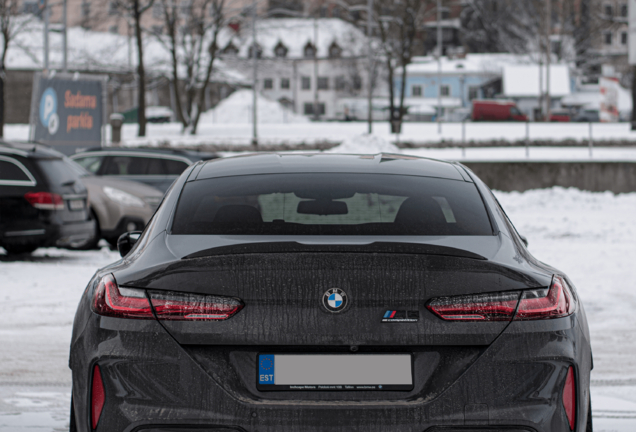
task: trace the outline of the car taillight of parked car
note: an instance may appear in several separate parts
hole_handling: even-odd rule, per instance
[[[59,195],[54,193],[46,192],[29,192],[24,195],[24,198],[34,207],[38,209],[47,210],[60,210],[64,209],[64,202],[63,198]]]
[[[119,287],[111,274],[102,277],[93,295],[92,310],[99,315],[121,318],[142,319],[154,319],[167,320],[193,321],[200,320],[225,320],[239,312],[245,306],[240,300],[229,297],[193,294],[181,292],[150,290],[147,295],[145,290]]]
[[[570,315],[574,312],[576,303],[572,292],[565,281],[560,276],[554,276],[550,287],[548,288],[519,291],[435,298],[427,304],[427,308],[441,319],[448,321],[500,321],[523,320],[536,320],[565,317]]]

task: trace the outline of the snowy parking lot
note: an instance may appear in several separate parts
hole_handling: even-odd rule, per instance
[[[596,431],[633,432],[636,428],[636,313],[636,293],[634,289],[636,252],[636,225],[633,220],[636,209],[636,193],[619,195],[584,192],[571,189],[554,188],[520,193],[496,193],[519,231],[528,238],[530,251],[538,258],[564,271],[573,281],[585,305],[591,329],[594,364],[592,392]],[[96,269],[118,259],[118,254],[105,248],[99,251],[77,252],[53,249],[40,249],[31,258],[11,259],[0,249],[0,386],[0,432],[68,430],[68,413],[70,398],[70,372],[67,365],[71,326],[78,301],[89,279]]]

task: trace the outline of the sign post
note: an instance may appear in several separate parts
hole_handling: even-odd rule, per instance
[[[81,148],[102,145],[103,137],[103,128],[106,124],[105,116],[106,112],[105,101],[106,77],[100,76],[87,76],[82,79],[74,79],[73,75],[57,74],[48,77],[43,74],[36,74],[34,79],[30,121],[31,125],[31,139],[54,147],[63,153],[70,154]]]

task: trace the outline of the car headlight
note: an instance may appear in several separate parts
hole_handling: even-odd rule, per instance
[[[105,186],[103,189],[105,195],[112,200],[120,204],[125,206],[144,207],[145,204],[143,200],[133,195],[118,189]]]

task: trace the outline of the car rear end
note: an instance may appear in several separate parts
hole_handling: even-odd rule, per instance
[[[278,180],[261,174],[251,179],[232,177],[185,182],[190,173],[183,174],[134,250],[120,263],[97,274],[88,287],[76,318],[71,361],[74,379],[75,413],[81,430],[172,431],[180,429],[268,431],[555,431],[585,430],[591,357],[583,309],[569,280],[555,271],[531,260],[513,234],[488,191],[464,171],[449,164],[439,169],[452,178],[416,180],[386,176],[360,180],[354,175],[291,174],[276,187],[267,184]],[[415,230],[405,238],[405,227],[414,228],[419,216],[388,192],[372,202],[345,189],[376,181],[382,190],[429,190],[439,227],[434,231]],[[355,222],[357,208],[386,213],[378,219]],[[283,191],[292,185],[296,196],[273,197],[261,191]],[[236,206],[258,208],[263,219],[260,223],[251,212]],[[312,184],[324,185],[320,194],[311,192]],[[385,236],[367,235],[367,225]],[[291,202],[293,211],[276,212]],[[314,227],[322,217],[333,222]],[[325,236],[307,234],[322,229]]]
[[[75,173],[65,168],[61,155],[57,156],[51,151],[36,151],[22,155],[11,156],[19,161],[32,178],[30,185],[3,186],[2,191],[2,234],[1,243],[8,251],[27,252],[38,247],[52,246],[65,247],[86,241],[92,234],[94,223],[89,216],[87,208],[87,192],[80,179]]]

